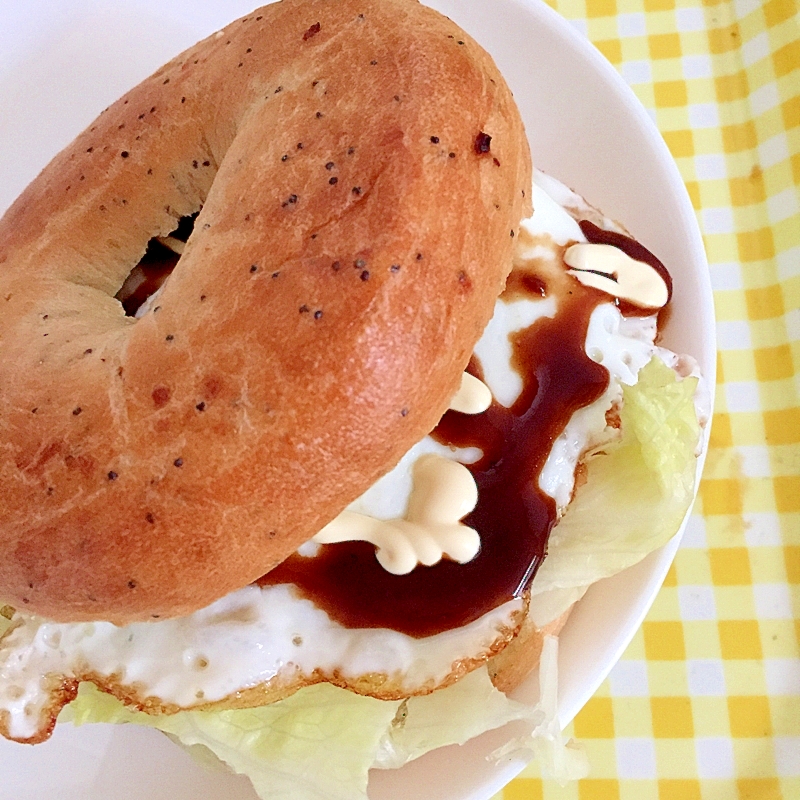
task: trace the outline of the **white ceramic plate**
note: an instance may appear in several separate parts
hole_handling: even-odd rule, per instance
[[[713,310],[707,266],[693,210],[673,161],[650,118],[610,65],[560,17],[536,0],[428,0],[458,22],[492,53],[514,92],[525,120],[536,164],[587,197],[609,215],[620,220],[667,264],[675,279],[674,309],[664,341],[672,349],[694,355],[713,387],[715,364]],[[169,58],[226,23],[252,10],[251,0],[130,0],[123,5],[111,0],[0,0],[0,213],[47,162],[106,106]],[[46,796],[67,800],[254,800],[247,780],[223,773],[207,773],[157,732],[130,727],[62,725],[48,743],[33,748],[0,741],[0,800],[37,800]],[[678,546],[678,538],[634,568],[594,586],[574,612],[561,638],[559,707],[561,723],[566,725],[595,691],[627,646],[655,597]],[[434,800],[486,800],[524,766],[521,761],[492,766],[484,756],[509,738],[509,730],[490,733],[460,748],[452,747],[433,753],[397,772],[374,774],[369,791],[374,800],[404,797]],[[524,698],[536,696],[535,682],[531,680],[519,691]]]

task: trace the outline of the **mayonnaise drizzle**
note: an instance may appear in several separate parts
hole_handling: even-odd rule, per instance
[[[400,519],[385,520],[346,510],[313,537],[314,543],[325,544],[362,540],[375,544],[377,561],[389,572],[396,575],[408,574],[420,564],[430,566],[447,556],[459,563],[466,563],[476,556],[480,548],[480,537],[474,529],[460,523],[461,519],[474,509],[478,498],[477,486],[471,472],[462,464],[444,457],[429,454],[418,458],[413,467],[413,486],[405,516]]]
[[[583,285],[594,287],[614,297],[632,302],[643,309],[658,309],[667,304],[669,297],[669,288],[659,273],[648,264],[634,259],[617,247],[606,244],[578,243],[568,248],[564,255],[564,262],[571,267],[570,274],[574,275]]]
[[[459,389],[451,400],[449,407],[452,410],[469,415],[478,414],[488,409],[492,401],[492,394],[487,385],[471,374],[464,371]]]
[[[473,560],[480,548],[480,536],[474,529],[460,523],[461,519],[474,509],[478,496],[476,483],[471,473],[463,464],[443,456],[425,454],[417,457],[412,466],[413,477],[405,515],[387,519],[348,509],[333,520],[311,539],[316,544],[333,544],[350,541],[365,541],[375,545],[377,561],[389,572],[396,575],[408,574],[419,565],[432,566],[446,556],[462,564]],[[464,414],[481,414],[491,405],[492,395],[485,383],[464,371],[459,389],[451,400],[449,408]]]

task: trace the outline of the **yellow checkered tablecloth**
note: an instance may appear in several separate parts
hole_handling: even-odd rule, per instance
[[[709,455],[697,505],[673,567],[645,623],[610,676],[568,730],[587,750],[592,768],[590,777],[567,787],[540,778],[534,764],[494,800],[794,800],[800,797],[800,354],[800,24],[798,0],[549,0],[550,4],[586,35],[617,68],[654,118],[678,164],[695,207],[706,244],[717,311],[719,384]]]

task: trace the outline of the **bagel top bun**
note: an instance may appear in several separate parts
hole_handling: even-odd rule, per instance
[[[435,425],[444,412],[511,268],[513,238],[520,220],[530,213],[531,163],[523,126],[508,88],[489,56],[451,21],[412,0],[286,0],[254,12],[183,53],[110,107],[38,176],[0,222],[0,601],[58,621],[109,620],[117,623],[190,613],[272,569],[365,490]],[[159,298],[138,321],[126,315],[115,295],[154,237],[168,235],[183,217],[198,213],[193,234]]]

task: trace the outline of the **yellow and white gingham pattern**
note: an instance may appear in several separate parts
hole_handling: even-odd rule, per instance
[[[706,244],[717,311],[719,383],[710,450],[698,501],[682,547],[653,608],[624,657],[568,730],[585,746],[592,766],[591,776],[565,788],[540,778],[532,765],[495,800],[795,800],[800,797],[800,332],[800,13],[797,0],[553,0],[550,4],[588,37],[620,72],[650,112],[676,160],[696,210]]]

